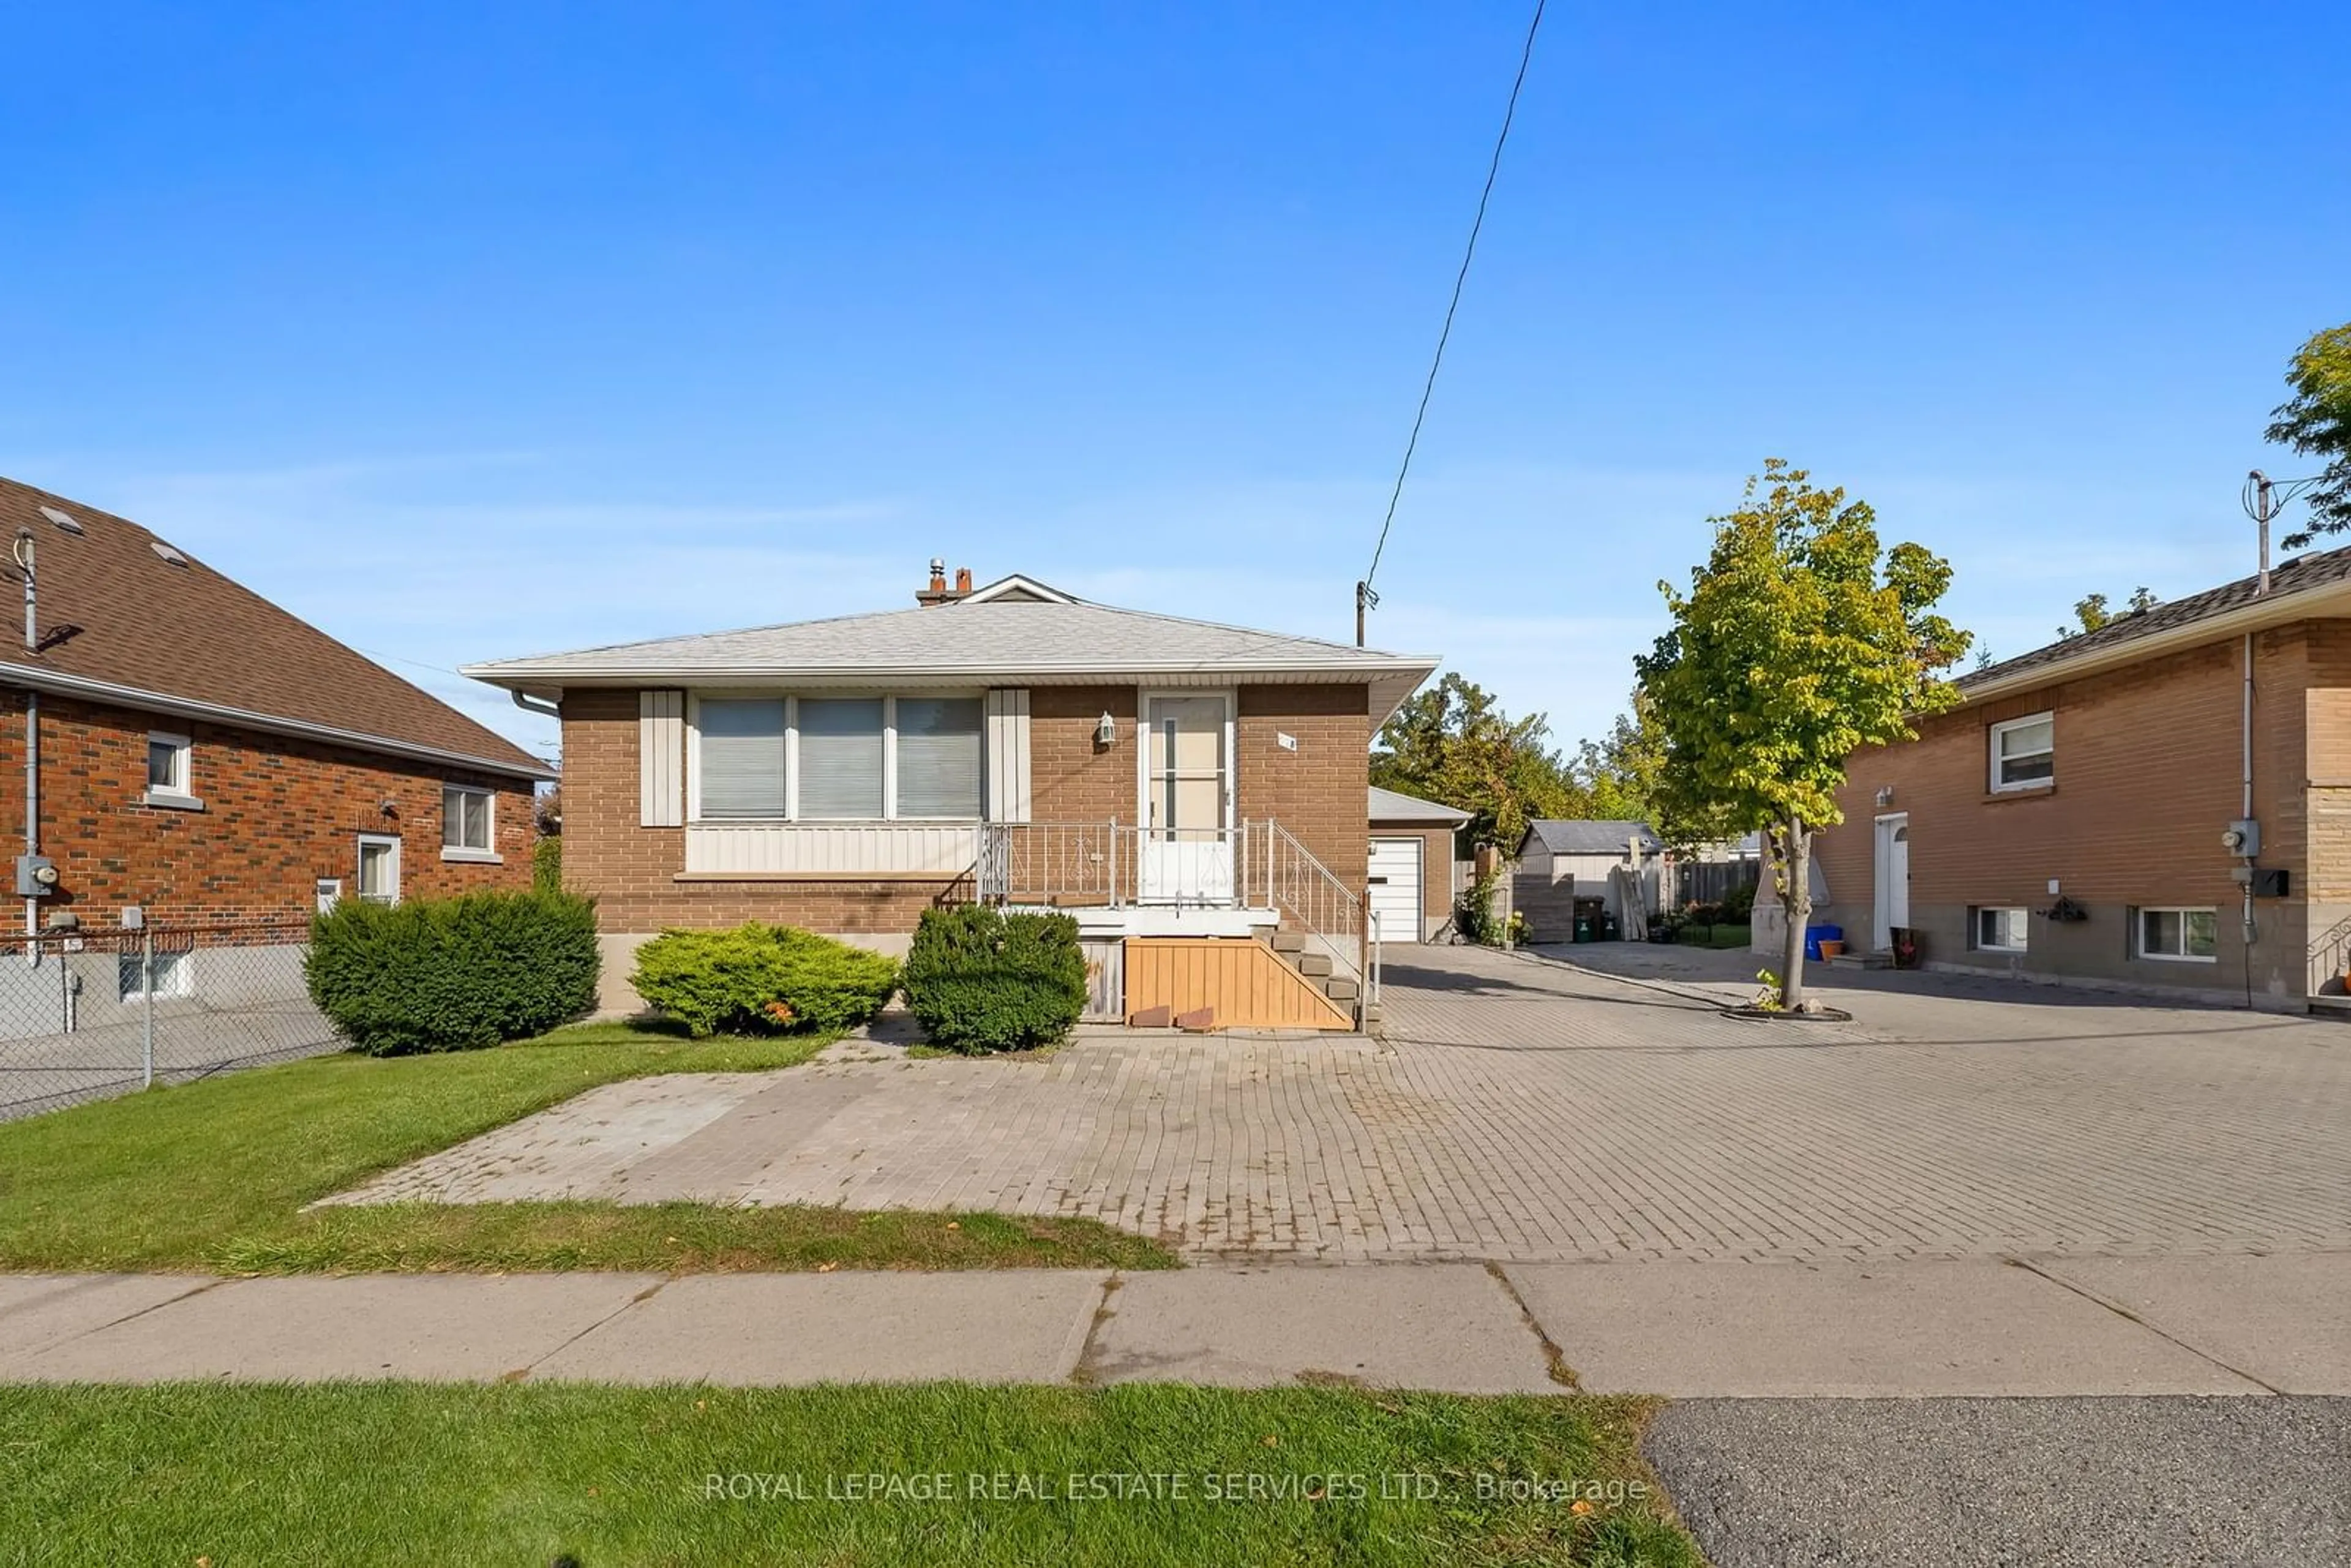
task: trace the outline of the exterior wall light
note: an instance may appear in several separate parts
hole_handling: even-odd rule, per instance
[[[1117,734],[1116,719],[1106,710],[1100,716],[1094,734],[1094,739],[1098,747],[1108,747],[1114,744]]]
[[[1876,793],[1876,806],[1882,810],[1891,805],[1895,798],[1895,787],[1891,785],[1885,785],[1878,788]]]

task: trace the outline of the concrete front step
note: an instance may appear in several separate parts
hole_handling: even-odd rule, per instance
[[[1895,965],[1891,953],[1870,953],[1866,954],[1844,953],[1823,961],[1826,967],[1847,969],[1889,969]]]
[[[1321,988],[1325,995],[1334,1001],[1343,1003],[1353,1001],[1360,994],[1360,984],[1352,978],[1341,977],[1326,977],[1322,980]]]
[[[1321,978],[1332,975],[1333,967],[1331,957],[1324,954],[1294,953],[1282,955],[1298,972],[1311,978]]]
[[[1307,946],[1307,939],[1303,934],[1286,930],[1278,930],[1269,938],[1275,951],[1288,955],[1296,955],[1303,952]]]

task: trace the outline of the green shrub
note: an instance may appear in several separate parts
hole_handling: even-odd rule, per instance
[[[304,970],[311,998],[340,1032],[360,1050],[375,1056],[470,1049],[535,1035],[593,1009],[599,964],[593,901],[566,894],[484,892],[449,899],[387,905],[350,898],[314,919]]]
[[[871,1020],[898,988],[898,968],[893,959],[797,928],[750,922],[731,930],[670,930],[640,946],[631,983],[649,1006],[682,1023],[698,1039],[717,1032],[769,1033],[799,1029],[844,1030]]]
[[[562,891],[562,841],[559,834],[540,837],[533,846],[533,889],[542,893],[559,893]]]
[[[1742,924],[1750,921],[1758,889],[1756,884],[1749,883],[1732,889],[1723,899],[1721,904],[1722,918],[1726,923]]]
[[[1493,946],[1503,946],[1511,935],[1493,907],[1501,875],[1498,867],[1477,878],[1470,888],[1462,893],[1454,908],[1454,927],[1467,944]],[[1525,941],[1524,925],[1520,922],[1516,939]]]
[[[1074,918],[1058,914],[1003,911],[977,904],[925,911],[905,965],[904,983],[910,1009],[932,1043],[968,1054],[1025,1049],[1054,1043],[1066,1037],[1083,1011],[1088,993],[1086,969]]]

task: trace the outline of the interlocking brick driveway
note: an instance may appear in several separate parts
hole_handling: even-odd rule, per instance
[[[663,1078],[613,1085],[381,1178],[350,1198],[472,1201],[558,1196],[951,1207],[1094,1217],[1202,1250],[1334,1259],[1851,1259],[2351,1249],[2351,1027],[2252,1013],[2147,1006],[2079,993],[1855,991],[1837,997],[1859,1015],[1854,1025],[1748,1023],[1726,1018],[1686,988],[1598,975],[1541,958],[1433,947],[1389,966],[1386,1040],[1089,1034],[1043,1061],[926,1060],[854,1041],[783,1074]]]

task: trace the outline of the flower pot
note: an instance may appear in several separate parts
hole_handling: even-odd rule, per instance
[[[1824,962],[1835,958],[1843,953],[1845,945],[1841,941],[1833,939],[1823,939],[1818,945],[1821,956]]]

